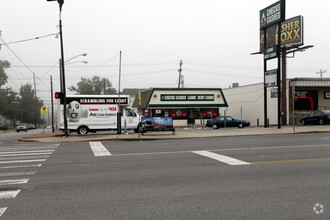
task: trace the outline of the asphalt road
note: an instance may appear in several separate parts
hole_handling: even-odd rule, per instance
[[[0,211],[1,219],[330,219],[330,133],[317,133],[315,134],[302,134],[209,138],[177,140],[150,141],[45,144],[39,143],[0,143]],[[5,184],[7,179],[16,180],[29,179],[27,183]],[[13,162],[13,161],[35,160],[35,162]],[[16,197],[10,196],[9,192],[17,192]]]

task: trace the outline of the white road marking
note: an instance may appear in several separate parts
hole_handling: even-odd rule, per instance
[[[204,151],[212,151],[216,152],[227,151],[237,151],[256,150],[260,150],[277,149],[281,149],[300,148],[304,148],[323,147],[330,147],[330,145],[328,144],[323,144],[321,145],[302,145],[288,146],[284,146],[264,147],[256,147],[246,148],[248,147],[240,148],[235,148],[215,149],[207,149]],[[130,153],[116,154],[111,155],[113,156],[135,156],[154,155],[169,154],[188,153],[193,152],[188,150],[186,151],[163,151],[159,152],[139,153]]]
[[[21,190],[19,189],[20,190],[15,190],[1,191],[0,194],[0,199],[6,199],[15,198],[17,195]]]
[[[0,157],[5,157],[20,156],[29,156],[44,155],[49,155],[53,153],[51,152],[47,152],[43,153],[29,153],[23,154],[25,153],[7,154],[0,154]]]
[[[103,146],[101,142],[89,142],[90,144],[90,146],[95,156],[111,156],[111,153]]]
[[[47,160],[45,159],[38,159],[34,160],[22,160],[8,161],[0,161],[0,164],[4,164],[17,163],[22,163],[37,162],[43,162]]]
[[[223,155],[218,154],[207,151],[191,151],[194,153],[210,158],[227,164],[232,165],[249,165],[249,163],[243,161],[230,157]]]
[[[28,160],[41,159],[45,159],[50,157],[52,155],[34,155],[30,156],[17,156],[9,158],[1,157],[0,156],[0,161],[15,160]]]
[[[2,155],[13,154],[17,154],[32,153],[51,153],[55,151],[53,150],[37,150],[33,151],[18,151],[4,152],[0,152],[0,156]]]
[[[7,185],[20,184],[24,184],[28,182],[29,181],[29,177],[28,179],[22,179],[6,180],[0,180],[0,185]]]
[[[0,173],[0,177],[4,177],[15,176],[30,175],[34,175],[36,172],[37,171],[32,171],[30,172],[12,172],[4,173]]]
[[[4,207],[0,208],[0,217],[3,215],[7,208],[8,207]]]
[[[41,164],[36,164],[34,165],[28,165],[14,166],[4,166],[0,167],[0,169],[8,169],[23,168],[27,168],[36,167],[40,167],[43,165]]]

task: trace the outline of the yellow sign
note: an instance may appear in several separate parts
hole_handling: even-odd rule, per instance
[[[41,114],[47,114],[48,110],[46,106],[45,105],[41,107]]]

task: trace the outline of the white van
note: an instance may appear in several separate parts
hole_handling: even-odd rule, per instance
[[[89,132],[94,132],[104,130],[117,130],[117,116],[118,104],[120,100],[121,106],[121,128],[125,130],[125,122],[127,130],[132,129],[136,132],[138,132],[139,126],[139,121],[140,115],[132,109],[127,107],[130,102],[128,95],[120,95],[120,99],[118,95],[67,95],[66,99],[67,105],[67,115],[68,131],[75,131],[79,134],[86,134]],[[60,122],[60,130],[64,130],[63,109],[63,103],[61,103],[60,108],[59,114]]]

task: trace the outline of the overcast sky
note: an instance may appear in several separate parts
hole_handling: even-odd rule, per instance
[[[168,0],[164,1],[154,0],[65,0],[63,7],[62,16],[65,60],[86,52],[87,57],[77,57],[66,65],[66,87],[77,84],[81,77],[90,78],[95,75],[108,79],[113,83],[113,87],[118,88],[119,51],[122,51],[122,71],[121,88],[177,87],[179,62],[183,61],[184,86],[189,88],[206,87],[227,88],[234,82],[245,85],[263,82],[263,55],[250,56],[250,53],[259,51],[259,11],[277,1],[273,0],[234,0],[230,1],[214,0]],[[8,44],[9,48],[3,45],[0,51],[0,60],[7,60],[12,64],[12,68],[6,70],[9,77],[8,86],[18,91],[22,83],[33,83],[33,71],[37,77],[37,96],[49,103],[50,97],[50,74],[54,80],[54,91],[59,91],[59,75],[57,63],[60,56],[60,41],[53,34],[59,32],[59,7],[57,2],[48,2],[44,0],[8,0],[1,2],[0,27],[2,40],[8,43],[40,37],[40,39]],[[299,77],[320,77],[316,73],[321,69],[329,71],[323,77],[330,77],[329,53],[330,49],[330,21],[329,17],[330,0],[286,0],[286,19],[300,15],[304,16],[304,45],[314,45],[314,47],[302,53],[296,53],[294,59],[288,59],[288,78]],[[88,65],[78,62],[88,60]]]

